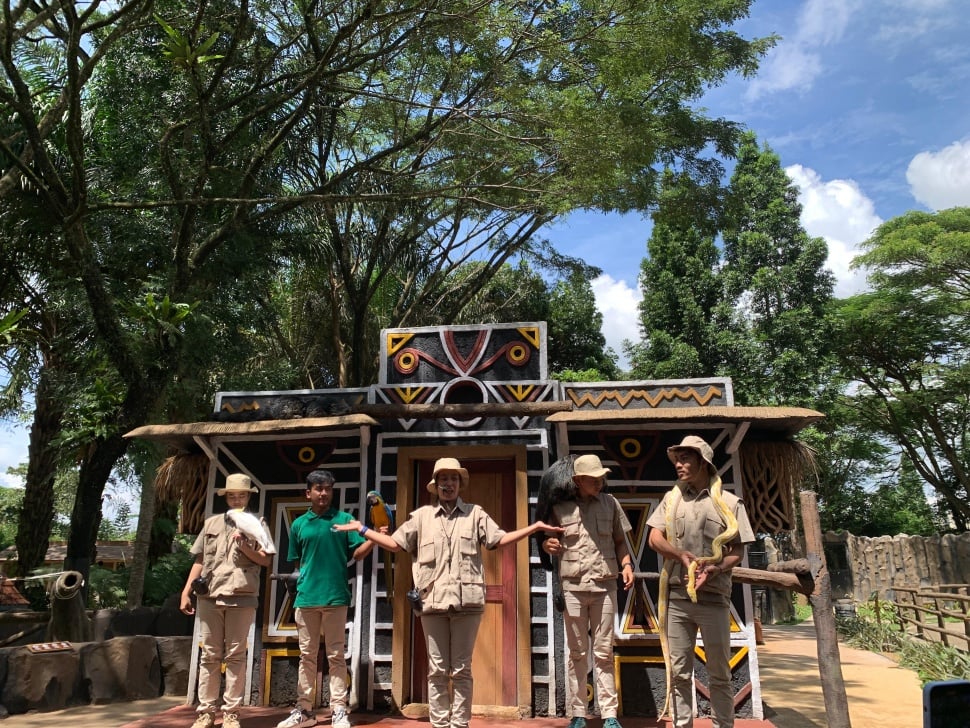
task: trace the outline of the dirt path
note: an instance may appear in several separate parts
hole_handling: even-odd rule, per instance
[[[759,648],[763,697],[767,706],[766,717],[778,728],[823,728],[827,726],[819,677],[814,626],[810,621],[793,627],[764,627],[765,644]],[[900,666],[885,656],[852,648],[840,641],[840,654],[852,728],[885,728],[889,726],[922,726],[922,688],[916,673]]]

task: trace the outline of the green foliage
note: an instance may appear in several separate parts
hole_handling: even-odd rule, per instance
[[[922,683],[937,680],[970,679],[970,655],[937,642],[930,642],[919,639],[902,631],[895,618],[895,612],[891,602],[881,601],[859,605],[856,616],[837,619],[837,629],[841,637],[854,647],[880,653],[888,652],[897,654],[901,665],[917,672]]]
[[[161,42],[163,55],[177,67],[184,69],[188,69],[225,57],[220,54],[207,54],[219,38],[219,32],[213,33],[194,49],[191,41],[173,28],[156,14],[155,19],[163,29],[168,37]]]
[[[644,340],[629,351],[637,378],[670,378],[727,375],[733,378],[735,397],[741,405],[815,404],[831,376],[827,310],[832,298],[833,276],[824,267],[827,251],[824,239],[808,237],[801,225],[797,191],[782,168],[778,156],[766,146],[760,148],[754,135],[748,132],[741,137],[736,168],[723,195],[686,175],[666,172],[648,250],[649,256],[641,265],[641,283],[645,294],[639,310]],[[719,233],[723,240],[723,260],[715,241]]]
[[[939,504],[960,531],[970,527],[970,446],[965,435],[970,429],[970,284],[970,207],[935,213],[911,213],[886,222],[864,245],[866,251],[856,262],[868,268],[871,291],[843,300],[837,310],[835,333],[841,372],[853,384],[848,402],[857,421],[866,422],[873,432],[891,442],[916,476],[936,491]]]
[[[602,332],[603,316],[597,309],[589,275],[583,271],[576,271],[567,277],[556,282],[548,294],[548,335],[549,355],[548,362],[550,371],[562,373],[560,378],[566,381],[565,374],[567,370],[580,375],[584,372],[594,372],[600,381],[616,379],[619,374],[616,355],[608,349]],[[574,379],[568,381],[596,381],[584,379]]]
[[[191,304],[181,303],[173,303],[168,295],[164,295],[161,299],[156,300],[155,294],[149,292],[144,295],[144,299],[128,306],[128,312],[132,319],[141,323],[145,328],[144,335],[162,340],[169,346],[174,346],[183,335],[185,324],[195,308],[199,305],[198,301]]]
[[[574,3],[453,2],[444,13],[417,2],[392,7],[354,2],[197,3],[190,0],[166,0],[152,4],[125,3],[104,14],[77,13],[72,4],[51,5],[39,37],[34,12],[12,16],[1,38],[3,103],[4,168],[21,170],[0,180],[0,261],[6,274],[0,286],[0,311],[31,299],[32,329],[45,346],[17,371],[16,399],[27,400],[39,369],[51,369],[50,419],[34,423],[44,442],[64,445],[57,458],[78,468],[78,509],[70,523],[73,554],[93,547],[98,510],[112,468],[129,446],[122,433],[152,420],[199,418],[219,385],[252,383],[276,389],[297,380],[325,386],[369,384],[376,365],[376,328],[458,320],[509,262],[548,252],[537,233],[556,216],[577,208],[646,209],[656,200],[656,164],[679,164],[702,186],[716,184],[723,170],[719,156],[736,143],[737,124],[704,115],[695,102],[731,74],[750,75],[774,38],[746,40],[731,28],[748,14],[750,0]],[[448,288],[472,261],[485,262],[480,273],[465,279],[462,291]],[[315,339],[294,332],[301,322],[319,329]],[[597,354],[582,350],[582,361],[562,364],[586,368]],[[292,313],[290,331],[280,325],[282,310]]]
[[[17,323],[27,314],[27,310],[15,310],[8,312],[0,317],[0,342],[9,345],[13,342],[13,337],[18,331]]]
[[[900,664],[917,672],[922,683],[940,680],[970,680],[970,655],[940,643],[933,643],[909,639],[902,646],[900,657]]]
[[[714,240],[716,234],[719,200],[704,200],[702,196],[711,194],[708,190],[700,189],[687,175],[675,175],[668,170],[664,176],[659,206],[653,217],[654,225],[648,245],[648,257],[642,261],[640,279],[643,295],[639,309],[644,341],[629,350],[634,378],[659,379],[710,376],[720,369],[723,354],[716,347],[717,331],[714,321],[716,308],[724,300],[723,285],[716,272],[720,256]]]
[[[885,619],[877,622],[873,616],[865,615],[860,612],[854,616],[844,617],[838,617],[836,621],[837,631],[851,646],[875,652],[899,652],[907,638],[893,619]]]
[[[121,609],[125,607],[127,596],[127,588],[128,580],[127,569],[123,568],[112,570],[93,564],[90,568],[88,579],[88,609]]]
[[[147,606],[161,606],[171,595],[180,593],[184,585],[194,560],[183,540],[176,540],[177,549],[174,553],[162,555],[146,574],[144,589],[143,604]]]
[[[194,559],[183,540],[176,540],[177,550],[173,553],[163,555],[146,574],[144,588],[143,606],[160,606],[174,594],[180,593],[184,585]],[[113,571],[96,565],[91,567],[88,602],[90,609],[109,608],[126,608],[130,569],[126,566]]]
[[[23,489],[0,486],[0,550],[14,544],[24,492]],[[8,467],[7,474],[14,474],[12,469]]]
[[[833,295],[834,276],[825,267],[828,247],[823,239],[808,236],[801,224],[797,190],[781,166],[779,157],[766,146],[760,148],[751,132],[743,138],[727,195],[724,228],[724,266],[721,274],[727,301],[734,309],[722,318],[724,325],[717,340],[720,351],[731,354],[725,360],[724,371],[732,376],[739,403],[763,405],[814,405],[832,373],[828,311]]]
[[[793,607],[794,610],[792,616],[788,619],[778,623],[785,625],[797,625],[811,618],[813,614],[811,605],[807,604],[801,604],[794,600],[795,595],[792,592],[792,597],[794,602]]]
[[[561,371],[552,373],[551,378],[561,381],[568,382],[600,382],[604,380],[601,372],[597,369],[574,370],[570,369],[566,369]]]

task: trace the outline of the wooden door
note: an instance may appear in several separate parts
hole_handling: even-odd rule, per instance
[[[485,706],[517,706],[517,636],[516,632],[517,578],[515,547],[503,547],[491,551],[482,549],[486,588],[486,605],[472,660],[474,685],[473,704]],[[488,460],[470,461],[462,460],[462,465],[469,470],[469,487],[460,494],[463,501],[480,505],[506,531],[515,530],[515,466],[512,460]],[[419,618],[412,618],[413,656],[411,694],[417,702],[427,702],[427,655],[424,635]],[[418,471],[419,494],[418,501],[421,505],[430,503],[430,495],[425,486],[431,478],[434,459],[421,462]]]

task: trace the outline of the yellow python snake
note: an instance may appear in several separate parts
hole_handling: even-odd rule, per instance
[[[696,558],[688,568],[686,591],[690,599],[696,603],[697,597],[695,585],[696,571],[699,565],[710,563],[719,563],[723,558],[723,546],[737,536],[738,524],[734,514],[723,499],[722,482],[718,474],[711,476],[709,487],[712,503],[726,525],[725,530],[712,541],[712,556]],[[678,562],[672,559],[665,558],[659,581],[658,605],[659,637],[664,658],[666,677],[666,687],[664,707],[657,719],[664,717],[670,708],[672,688],[672,669],[667,634],[667,611],[669,595],[669,580],[671,571]],[[676,536],[675,521],[676,513],[682,499],[682,489],[677,485],[665,497],[665,535],[669,543],[676,547],[678,540]]]

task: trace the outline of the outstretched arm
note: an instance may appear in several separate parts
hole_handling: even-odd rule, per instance
[[[563,528],[547,524],[541,521],[538,521],[522,528],[504,534],[496,546],[504,546],[512,544],[539,531],[553,532],[560,534],[564,532]]]
[[[337,531],[358,531],[370,543],[361,545],[354,554],[354,558],[357,559],[357,551],[366,547],[370,550],[376,544],[392,552],[397,552],[402,550],[400,546],[391,536],[380,531],[365,526],[359,521],[353,520],[347,523],[334,525],[333,529]],[[363,558],[367,552],[364,552],[360,558]]]

